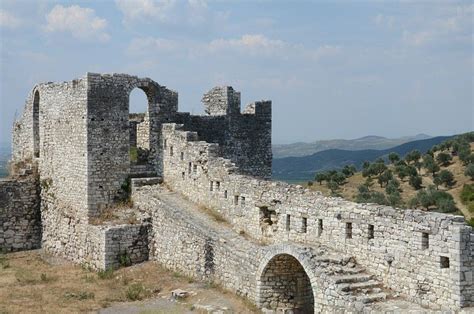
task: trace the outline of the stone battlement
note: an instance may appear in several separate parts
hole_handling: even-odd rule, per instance
[[[195,115],[178,111],[178,93],[149,79],[123,74],[102,74],[88,73],[83,77],[69,82],[37,84],[28,96],[23,114],[13,127],[13,162],[33,162],[39,170],[28,179],[14,179],[0,182],[0,248],[8,250],[32,249],[41,246],[43,250],[98,269],[120,266],[120,259],[136,263],[151,259],[199,279],[216,281],[228,289],[249,299],[260,307],[275,310],[289,309],[302,312],[334,311],[349,307],[358,311],[370,310],[370,303],[382,302],[392,294],[430,308],[456,310],[474,305],[473,270],[474,232],[459,216],[393,208],[371,204],[358,204],[338,198],[327,197],[299,186],[270,180],[272,160],[271,143],[272,101],[255,101],[241,110],[241,94],[229,86],[214,87],[201,98],[207,115]],[[131,114],[129,108],[129,94],[136,87],[147,95],[147,112]],[[105,220],[125,209],[129,218],[116,225]],[[224,225],[218,225],[201,212],[203,208],[226,221]]]

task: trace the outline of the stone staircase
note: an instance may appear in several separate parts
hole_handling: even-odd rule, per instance
[[[140,178],[157,177],[157,174],[153,166],[148,164],[131,164],[130,169],[130,177],[133,178]]]
[[[323,264],[328,278],[333,283],[336,288],[336,292],[347,299],[352,302],[364,304],[372,303],[386,300],[388,296],[388,291],[383,289],[382,283],[377,280],[373,275],[367,273],[366,269],[356,264],[353,257],[324,257],[318,261]]]

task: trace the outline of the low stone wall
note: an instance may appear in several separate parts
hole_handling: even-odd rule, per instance
[[[149,257],[149,234],[150,226],[147,222],[143,224],[111,226],[101,230],[105,240],[104,265],[100,268],[104,269],[113,268],[117,268],[121,266],[129,266],[129,265],[147,261]]]
[[[167,140],[168,150],[172,147],[173,154],[165,150],[163,178],[165,183],[201,205],[216,209],[233,225],[237,232],[241,230],[255,238],[268,243],[280,243],[288,241],[310,245],[326,244],[341,252],[355,256],[357,261],[369,269],[388,287],[405,295],[409,300],[434,308],[445,308],[456,309],[474,304],[472,291],[474,262],[470,241],[471,228],[464,223],[463,217],[415,210],[403,210],[377,205],[352,203],[339,198],[328,198],[298,186],[277,182],[261,180],[239,174],[239,169],[230,161],[219,156],[219,144],[198,141],[197,133],[180,130],[181,126],[167,123],[163,128],[163,138]]]
[[[39,188],[37,182],[33,179],[19,180],[5,179],[0,181],[0,251],[15,251],[35,249],[41,247],[41,222],[39,206]]]
[[[129,225],[93,225],[86,221],[77,220],[65,207],[53,202],[44,202],[42,206],[43,234],[43,241],[42,246],[45,251],[50,254],[60,256],[73,262],[79,264],[89,267],[96,270],[102,270],[124,266],[129,263],[134,264],[148,260],[148,233],[149,227],[147,223],[143,224]]]

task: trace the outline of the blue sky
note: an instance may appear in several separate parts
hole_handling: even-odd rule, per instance
[[[469,1],[310,1],[176,1],[128,0],[105,1],[19,1],[0,0],[1,63],[0,74],[0,141],[9,141],[12,122],[16,111],[20,114],[27,95],[36,82],[71,80],[88,72],[127,73],[150,78],[179,92],[179,110],[202,114],[201,95],[213,86],[227,84],[242,92],[242,105],[255,100],[269,99],[273,101],[273,142],[280,143],[338,138],[355,138],[367,135],[394,137],[424,133],[435,135],[452,134],[474,130],[473,75],[473,23],[474,5]],[[133,92],[131,102],[135,111],[145,107],[143,92]]]

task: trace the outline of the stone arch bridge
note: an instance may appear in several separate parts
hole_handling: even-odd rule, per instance
[[[362,309],[366,304],[386,299],[387,294],[381,289],[381,284],[370,275],[350,256],[341,255],[325,246],[302,246],[291,242],[269,245],[263,245],[233,231],[228,224],[212,221],[192,203],[183,199],[180,195],[161,186],[146,186],[134,191],[134,201],[141,210],[150,213],[152,233],[150,258],[158,261],[168,268],[202,280],[213,281],[236,293],[253,301],[259,308],[280,311],[290,310],[294,313],[317,313],[327,310],[354,308]]]

